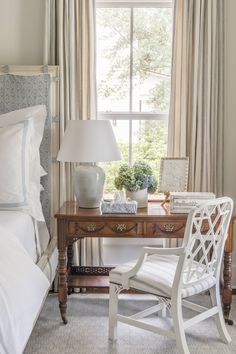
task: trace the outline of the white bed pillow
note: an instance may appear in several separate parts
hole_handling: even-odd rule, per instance
[[[2,173],[0,175],[0,209],[15,210],[23,210],[39,221],[44,221],[40,197],[40,178],[41,172],[39,148],[42,140],[46,115],[46,110],[45,106],[35,106],[28,108],[19,110],[0,115],[0,164]],[[13,187],[15,179],[17,182],[14,189]],[[8,148],[16,143],[13,149]],[[18,134],[14,135],[15,130]],[[5,138],[8,133],[8,139]],[[18,161],[16,164],[16,155]],[[23,173],[22,177],[19,173]],[[24,183],[22,182],[23,177]]]
[[[4,237],[0,237],[0,307],[1,311],[0,324],[0,353],[11,354],[18,354],[23,353],[26,343],[31,333],[36,320],[38,316],[50,286],[48,279],[30,257],[15,236],[5,229],[0,226],[0,234]]]
[[[26,207],[28,204],[29,174],[30,176],[29,164],[30,158],[29,153],[30,139],[32,128],[32,123],[28,120],[23,122],[5,127],[0,127],[0,164],[1,168],[0,179],[0,208]]]

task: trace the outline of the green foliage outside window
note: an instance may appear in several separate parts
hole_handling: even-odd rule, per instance
[[[150,111],[167,112],[169,108],[170,76],[171,60],[172,15],[172,8],[135,8],[133,14],[133,39],[132,43],[133,59],[132,71],[134,96],[134,100],[146,101]],[[108,101],[123,99],[129,94],[130,58],[130,47],[131,43],[130,32],[131,21],[130,14],[131,9],[119,8],[97,9],[97,23],[101,30],[99,34],[98,46],[105,42],[101,55],[103,59],[98,65],[106,63],[107,66],[98,85],[98,96],[110,100]],[[143,91],[143,83],[148,80],[155,84],[151,84],[146,98],[141,93],[140,95],[134,90]],[[131,108],[135,111],[141,111],[137,108],[138,102],[133,102],[134,107]]]

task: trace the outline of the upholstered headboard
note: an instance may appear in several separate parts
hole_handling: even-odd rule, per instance
[[[52,66],[0,66],[0,114],[19,109],[42,104],[46,106],[47,111],[47,115],[44,132],[43,140],[40,149],[41,164],[47,173],[41,180],[44,190],[41,194],[41,201],[46,222],[49,229],[53,233],[53,216],[55,212],[57,201],[55,187],[56,183],[51,183],[58,180],[57,164],[53,162],[59,146],[59,136],[58,131],[59,117],[59,101],[58,97],[59,93],[59,71],[58,67]]]

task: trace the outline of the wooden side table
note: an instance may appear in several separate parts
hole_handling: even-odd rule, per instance
[[[137,214],[101,214],[100,209],[82,209],[77,206],[75,202],[66,202],[61,208],[55,216],[57,223],[59,262],[58,270],[59,272],[59,290],[58,297],[61,316],[65,325],[67,322],[66,312],[67,306],[67,295],[70,290],[74,288],[105,287],[109,287],[108,276],[110,268],[106,267],[77,267],[72,265],[73,251],[72,247],[74,242],[85,237],[146,238],[183,238],[187,218],[187,214],[170,214],[167,208],[163,208],[160,203],[150,202],[148,208],[138,209]],[[233,216],[230,224],[228,238],[226,242],[224,253],[224,269],[223,273],[224,281],[222,292],[223,305],[225,320],[230,324],[229,316],[232,300],[232,290],[231,286],[232,270],[233,234],[233,224],[236,217]]]

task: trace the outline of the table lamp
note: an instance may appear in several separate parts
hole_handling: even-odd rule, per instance
[[[120,160],[121,158],[119,150],[110,121],[104,120],[71,120],[68,123],[57,158],[58,161],[80,163],[75,169],[73,177],[73,187],[77,202],[81,208],[98,208],[102,199],[105,180],[105,173],[103,169],[95,164],[98,162],[113,161]]]

